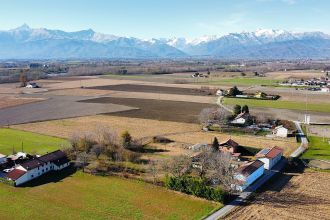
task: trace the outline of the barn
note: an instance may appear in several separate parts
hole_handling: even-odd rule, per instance
[[[283,149],[280,148],[276,146],[275,146],[271,148],[264,149],[257,153],[256,156],[258,159],[264,163],[264,168],[269,170],[273,168],[281,159],[283,155]]]

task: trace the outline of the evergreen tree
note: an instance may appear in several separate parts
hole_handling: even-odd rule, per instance
[[[241,113],[242,111],[242,109],[240,105],[235,105],[233,111],[234,111],[234,115],[237,115]]]
[[[215,137],[212,144],[212,148],[214,152],[217,152],[219,149],[219,143],[217,138]]]
[[[247,113],[249,113],[249,107],[246,105],[243,106],[241,111]]]

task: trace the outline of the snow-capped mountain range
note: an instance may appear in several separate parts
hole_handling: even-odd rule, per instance
[[[298,33],[281,30],[277,30],[261,29],[254,32],[231,33],[223,36],[205,36],[195,39],[178,38],[164,39],[156,39],[144,40],[132,37],[124,37],[99,33],[95,32],[91,29],[74,32],[67,32],[59,30],[51,30],[43,28],[34,29],[26,25],[7,31],[0,31],[0,59],[56,59],[79,58],[173,58],[196,57],[205,57],[236,59],[288,59],[311,58],[330,58],[330,36],[321,32],[310,32]]]

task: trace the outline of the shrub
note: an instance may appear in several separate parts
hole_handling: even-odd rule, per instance
[[[154,136],[153,138],[153,142],[156,143],[170,143],[174,141],[172,140],[162,136]]]
[[[131,145],[132,141],[132,137],[128,131],[124,131],[121,135],[122,140],[122,144],[124,148],[129,148]]]
[[[164,185],[168,188],[173,190],[178,191],[191,195],[219,202],[224,202],[227,195],[225,191],[220,188],[214,188],[206,185],[206,183],[204,179],[188,176],[178,177],[168,176],[168,174],[165,178]]]

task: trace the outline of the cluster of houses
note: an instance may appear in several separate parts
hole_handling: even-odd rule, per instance
[[[329,92],[330,90],[330,79],[327,77],[321,77],[319,78],[314,78],[307,80],[299,79],[301,80],[290,80],[279,83],[279,85],[286,86],[290,86],[297,87],[301,86],[302,87],[309,86],[314,87],[309,89],[311,90],[325,92]]]
[[[253,99],[271,100],[275,100],[279,98],[279,96],[277,95],[271,95],[264,93],[266,92],[258,91],[254,93],[244,93],[240,91],[239,92],[238,94],[232,94],[231,89],[225,90],[220,89],[216,91],[216,96],[222,96],[234,98],[238,98]]]
[[[37,155],[30,155],[23,152],[19,152],[15,154],[7,156],[0,154],[0,177],[9,181],[12,181],[15,186],[18,186],[37,178],[51,171],[58,171],[64,169],[70,165],[70,161],[64,152],[60,150],[55,151],[41,156]]]
[[[238,164],[236,171],[235,178],[237,183],[232,186],[235,189],[239,191],[243,191],[252,184],[264,174],[266,170],[270,170],[282,159],[283,153],[283,149],[276,146],[264,149],[260,151],[254,156],[257,160],[251,161],[239,162],[240,166]],[[231,156],[231,159],[235,161],[239,161],[242,159],[242,155],[246,153],[246,149],[245,149],[232,139],[227,140],[219,144],[219,151]],[[207,144],[197,144],[190,147],[191,150],[196,151],[200,151],[203,149],[211,147]],[[199,154],[196,154],[193,158],[194,167],[198,168],[200,165],[198,161],[199,157]]]

